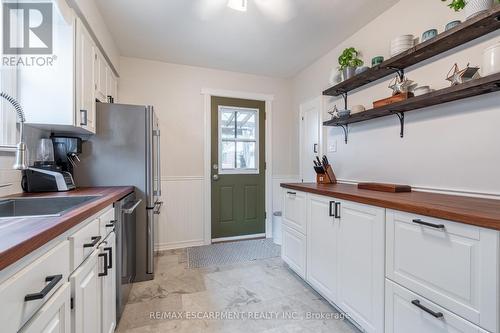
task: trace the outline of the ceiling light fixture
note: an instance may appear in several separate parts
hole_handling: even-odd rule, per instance
[[[247,11],[248,0],[229,0],[227,4],[228,7],[235,10],[245,12]]]

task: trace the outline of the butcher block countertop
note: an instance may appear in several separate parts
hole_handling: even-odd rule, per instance
[[[100,196],[100,198],[80,205],[60,216],[52,217],[33,217],[0,219],[0,270],[14,263],[28,254],[36,250],[60,235],[117,201],[134,191],[134,187],[127,186],[125,187],[104,187],[82,188],[67,192],[43,193],[31,194],[27,193],[9,196],[5,198],[20,197],[56,197],[79,196]]]
[[[381,207],[438,218],[449,220],[496,230],[500,230],[500,200],[450,195],[415,191],[404,193],[390,193],[358,189],[356,185],[346,184],[327,184],[305,183],[288,184],[284,183],[280,187],[292,190],[307,192],[356,202]]]

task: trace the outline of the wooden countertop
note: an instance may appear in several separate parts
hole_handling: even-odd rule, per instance
[[[287,184],[283,183],[281,187],[289,189],[317,194],[391,209],[459,222],[491,229],[500,230],[500,200],[477,198],[415,191],[404,193],[389,193],[358,189],[356,185],[344,184],[327,184],[305,183]]]
[[[104,187],[82,188],[67,192],[43,193],[32,194],[26,193],[9,196],[7,197],[56,197],[79,196],[101,196],[97,199],[83,204],[75,208],[60,216],[54,217],[28,218],[16,218],[0,219],[0,270],[1,270],[42,246],[103,209],[134,191],[134,187],[128,186],[124,187]]]

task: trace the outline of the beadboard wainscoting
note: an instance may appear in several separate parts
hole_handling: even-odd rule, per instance
[[[203,245],[204,244],[203,189],[203,176],[174,176],[162,178],[162,200],[164,203],[162,211],[158,220],[158,225],[155,226],[155,244],[156,250],[163,250]]]

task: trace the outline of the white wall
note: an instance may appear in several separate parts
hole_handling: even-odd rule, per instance
[[[296,120],[292,115],[291,82],[287,80],[195,67],[131,58],[122,57],[120,64],[120,80],[119,89],[120,103],[141,104],[153,104],[159,116],[162,135],[162,171],[165,207],[158,229],[158,246],[163,248],[199,244],[203,239],[202,211],[203,207],[203,155],[204,151],[203,112],[203,97],[201,93],[202,88],[233,90],[274,95],[272,114],[273,120],[272,136],[273,150],[273,177],[282,178],[297,174],[297,155],[295,142],[297,133]]]
[[[338,151],[329,155],[338,177],[345,180],[405,183],[414,186],[494,194],[500,194],[500,179],[497,175],[500,165],[500,133],[498,126],[500,119],[499,93],[494,93],[423,110],[406,113],[405,139],[399,139],[399,122],[396,116],[383,118],[350,126],[349,143],[345,146],[341,128],[324,128],[327,148],[328,142],[337,141]],[[390,41],[399,35],[409,33],[419,36],[426,30],[433,28],[443,31],[446,23],[456,19],[462,19],[463,14],[452,11],[443,2],[436,0],[402,0],[299,74],[294,80],[294,109],[297,113],[300,103],[318,95],[327,87],[331,69],[338,67],[337,58],[344,48],[352,46],[362,51],[365,64],[371,64],[371,58],[380,54],[388,58]],[[452,65],[456,62],[463,68],[469,61],[472,65],[482,65],[482,50],[500,40],[500,30],[487,36],[410,69],[408,77],[422,85],[428,84],[437,89],[449,86],[445,78]],[[369,108],[373,101],[390,96],[391,91],[388,87],[391,78],[361,89],[349,97],[349,105],[362,104]],[[327,102],[336,102],[339,107],[344,107],[340,99],[326,98]]]

